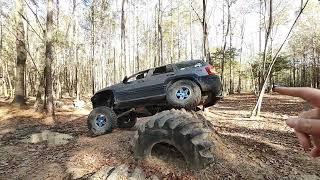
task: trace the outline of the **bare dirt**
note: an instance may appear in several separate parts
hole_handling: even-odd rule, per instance
[[[215,145],[214,153],[216,158],[215,163],[200,171],[194,171],[187,168],[178,152],[167,150],[160,146],[154,152],[152,158],[141,162],[135,162],[131,149],[131,142],[133,138],[135,129],[149,118],[140,119],[136,127],[130,130],[121,130],[117,129],[112,133],[97,137],[90,137],[87,131],[86,118],[91,109],[77,110],[72,108],[70,99],[62,101],[66,104],[56,111],[56,124],[52,126],[46,126],[43,115],[33,111],[31,104],[22,110],[11,106],[8,101],[0,99],[0,179],[69,179],[80,178],[87,174],[98,171],[102,166],[118,166],[125,163],[131,172],[135,167],[141,167],[148,178],[155,174],[162,179],[320,179],[320,160],[312,158],[302,150],[297,141],[292,130],[285,125],[285,119],[291,116],[297,116],[299,112],[311,108],[307,104],[296,98],[277,95],[267,95],[264,102],[260,118],[249,119],[250,113],[256,100],[255,96],[246,94],[228,96],[217,105],[206,110],[203,115],[214,125],[215,133],[212,133],[212,140]]]

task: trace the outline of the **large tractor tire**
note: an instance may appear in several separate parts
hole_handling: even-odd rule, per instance
[[[87,123],[90,134],[94,136],[97,136],[112,132],[112,131],[116,126],[117,120],[117,116],[115,112],[111,109],[109,107],[101,106],[100,107],[94,108],[90,113],[87,120]]]
[[[166,143],[171,145],[175,147],[183,156],[188,165],[193,169],[200,169],[204,168],[208,165],[213,162],[214,158],[211,152],[211,149],[213,144],[208,140],[208,136],[210,132],[207,128],[203,128],[203,124],[195,115],[184,110],[172,110],[168,111],[164,111],[153,116],[151,118],[147,123],[141,126],[135,136],[134,141],[133,148],[134,154],[136,159],[144,159],[150,157],[153,146],[159,143]]]
[[[170,85],[167,90],[166,97],[168,103],[172,106],[176,108],[183,108],[189,110],[195,110],[201,101],[201,90],[199,86],[194,82],[190,80],[179,80]]]

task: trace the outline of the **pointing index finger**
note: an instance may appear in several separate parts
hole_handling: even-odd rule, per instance
[[[307,101],[316,107],[320,107],[320,90],[312,88],[306,87],[276,87],[275,86],[274,91],[279,93],[283,95],[287,95],[297,97],[299,97]]]

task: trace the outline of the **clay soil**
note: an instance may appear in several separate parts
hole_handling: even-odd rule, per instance
[[[194,171],[187,168],[180,154],[171,147],[166,148],[160,145],[155,149],[151,158],[140,162],[135,161],[131,150],[132,140],[137,127],[148,120],[148,118],[141,118],[134,129],[122,130],[116,129],[112,133],[97,137],[90,137],[87,130],[86,118],[90,111],[90,105],[87,103],[87,108],[80,110],[73,109],[71,100],[63,100],[64,105],[56,110],[56,120],[54,125],[47,125],[43,114],[34,112],[31,103],[23,109],[12,107],[7,100],[0,99],[0,179],[75,179],[94,172],[104,165],[115,166],[126,164],[131,170],[140,166],[148,177],[155,175],[163,179],[320,179],[320,160],[312,158],[300,147],[292,130],[285,125],[285,121],[288,117],[297,116],[299,112],[312,108],[299,99],[272,94],[266,95],[263,105],[261,116],[257,118],[248,118],[256,100],[255,95],[245,94],[240,95],[230,95],[214,107],[209,108],[203,113],[208,121],[212,123],[215,132],[211,134],[211,139],[215,146],[214,150],[215,162],[205,169],[198,171]],[[60,143],[59,138],[52,141],[38,139],[33,143],[25,141],[34,135],[44,132],[54,132],[54,134],[69,135],[74,138],[65,140],[68,143]]]

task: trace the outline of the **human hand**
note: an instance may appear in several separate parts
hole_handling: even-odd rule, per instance
[[[302,88],[296,87],[273,87],[273,91],[283,95],[287,95],[301,98],[305,100],[312,105],[314,109],[307,111],[305,111],[299,114],[298,118],[290,118],[286,120],[287,125],[295,130],[295,133],[302,147],[306,150],[310,151],[311,157],[316,157],[320,156],[320,90],[311,88],[307,88],[303,87]]]

